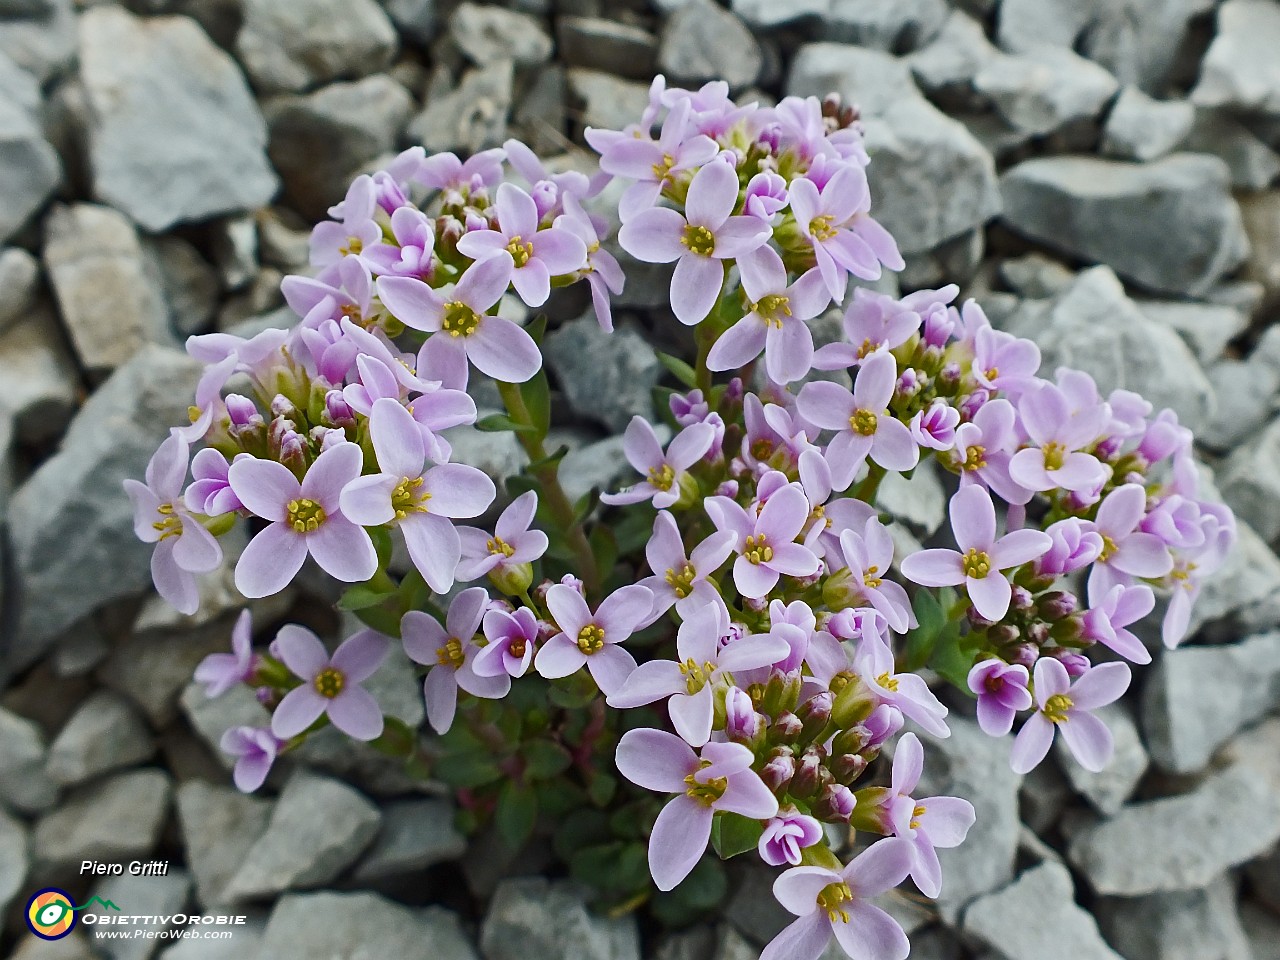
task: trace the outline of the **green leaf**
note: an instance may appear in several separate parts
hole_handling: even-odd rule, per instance
[[[339,609],[350,611],[361,611],[381,604],[394,595],[394,591],[380,591],[375,589],[367,583],[358,583],[347,588],[336,603]]]
[[[519,386],[520,392],[531,419],[534,435],[541,439],[545,437],[550,427],[551,409],[549,382],[544,368],[540,369],[534,377]]]
[[[606,577],[613,568],[618,558],[618,546],[612,530],[603,524],[596,524],[588,537],[591,548],[596,560],[597,567]]]
[[[949,624],[940,634],[928,666],[959,689],[967,691],[967,675],[973,664],[975,655],[981,643],[981,634],[960,636],[960,623],[954,622]]]
[[[476,429],[485,432],[512,432],[532,434],[536,433],[536,428],[531,425],[519,423],[504,413],[493,413],[478,420],[475,424]]]
[[[569,448],[567,444],[563,444],[553,452],[544,458],[534,461],[527,465],[526,469],[531,471],[558,464],[569,452]]]
[[[717,853],[721,858],[726,860],[745,852],[756,849],[763,831],[763,826],[759,821],[729,812],[717,813],[713,823],[712,842]]]
[[[641,891],[648,886],[648,875],[645,846],[640,843],[615,842],[581,848],[569,858],[571,876],[581,882],[605,894],[621,894]]]
[[[704,857],[695,866],[686,879],[671,891],[657,894],[653,899],[652,908],[655,917],[667,927],[676,927],[687,925],[718,906],[727,893],[728,883],[724,865],[711,857]]]
[[[385,570],[390,562],[393,546],[390,530],[384,526],[366,528],[374,544],[379,560],[380,569]]]
[[[469,753],[448,754],[437,761],[434,772],[440,780],[453,787],[463,789],[475,788],[499,780],[502,776],[502,772],[494,761],[484,753]]]
[[[549,740],[534,740],[521,747],[521,753],[526,765],[526,776],[541,780],[551,779],[566,770],[572,764],[572,758],[568,750],[561,745]]]
[[[618,785],[617,780],[607,774],[598,772],[592,777],[587,789],[588,796],[592,803],[600,807],[604,807],[608,805],[616,794]]]
[[[540,345],[545,335],[548,323],[548,316],[544,313],[540,313],[530,322],[526,325],[525,330],[536,343]]]
[[[694,388],[697,384],[697,375],[693,367],[685,361],[666,353],[658,352],[656,356],[663,366],[687,387]]]
[[[389,609],[384,605],[377,605],[354,611],[357,618],[368,627],[389,637],[400,639],[401,614],[397,611]]]
[[[510,849],[517,850],[522,847],[532,834],[538,812],[537,793],[527,785],[519,785],[513,781],[507,781],[501,789],[495,811],[495,823],[502,838]]]
[[[377,751],[392,756],[408,757],[416,743],[416,736],[414,732],[404,721],[392,716],[385,716],[384,721],[384,728],[382,734],[369,743]]]
[[[913,609],[919,626],[908,632],[904,650],[904,669],[913,672],[928,663],[932,656],[940,634],[946,625],[946,613],[936,593],[930,589],[919,589],[913,600]]]

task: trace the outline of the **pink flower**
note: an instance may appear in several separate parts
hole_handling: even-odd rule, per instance
[[[548,680],[568,676],[585,665],[606,697],[617,691],[636,667],[636,660],[621,645],[644,620],[652,607],[652,594],[644,586],[632,585],[620,588],[603,600],[594,615],[580,592],[561,583],[548,588],[546,600],[548,609],[561,630],[539,650],[535,663],[538,672]]]
[[[526,673],[533,659],[535,645],[539,632],[539,625],[536,616],[532,610],[522,607],[511,613],[498,609],[492,609],[485,613],[482,621],[483,631],[488,642],[475,657],[473,667],[476,674],[482,677],[507,675],[513,677],[521,677]]]
[[[457,579],[468,582],[496,571],[500,573],[526,563],[531,563],[545,553],[549,542],[546,534],[531,527],[537,507],[537,494],[533,491],[526,491],[511,502],[499,516],[492,536],[482,529],[471,527],[458,527],[457,532],[461,541],[462,558],[457,570]]]
[[[184,493],[184,502],[191,512],[213,517],[242,509],[242,505],[231,490],[228,477],[229,465],[222,453],[212,448],[206,448],[199,451],[192,460],[191,469],[193,480]]]
[[[1014,454],[1009,465],[1010,475],[1015,482],[1028,489],[1038,491],[1061,489],[1087,493],[1100,487],[1108,479],[1108,470],[1096,457],[1080,451],[1097,440],[1106,422],[1107,408],[1101,404],[1090,408],[1074,409],[1064,391],[1054,384],[1041,382],[1038,387],[1023,394],[1018,405],[1021,422],[1034,445]]]
[[[949,711],[938,699],[921,677],[914,673],[897,673],[892,650],[882,641],[873,637],[864,637],[858,646],[854,661],[856,671],[881,703],[913,721],[927,732],[937,737],[950,737],[950,731],[945,719]],[[886,712],[880,716],[886,738],[897,730],[891,728],[894,719],[892,714]],[[869,719],[863,723],[869,726],[873,722]],[[900,717],[897,726],[901,726]]]
[[[310,631],[296,624],[286,624],[278,633],[271,649],[303,683],[285,695],[272,717],[272,732],[283,741],[297,736],[326,714],[335,727],[355,739],[369,741],[380,735],[383,728],[383,715],[374,697],[358,684],[376,672],[389,651],[389,640],[372,630],[363,630],[346,639],[330,657],[318,637]]]
[[[707,164],[694,176],[688,191],[684,215],[672,209],[657,207],[640,212],[623,224],[618,239],[625,250],[641,261],[656,263],[677,262],[671,285],[671,305],[678,320],[687,325],[697,324],[709,314],[720,292],[724,279],[724,261],[740,257],[766,243],[772,229],[756,217],[731,215],[737,204],[739,186],[737,174],[730,164],[718,160]]]
[[[975,301],[968,300],[964,311],[966,322],[973,316],[974,326],[974,357],[971,367],[972,374],[980,385],[991,390],[998,390],[1015,395],[1037,383],[1035,376],[1041,361],[1039,349],[1035,343],[992,328]]]
[[[1114,489],[1099,505],[1093,527],[1102,538],[1103,548],[1090,572],[1089,583],[1090,594],[1101,593],[1117,583],[1130,583],[1134,577],[1155,579],[1167,575],[1173,567],[1173,559],[1164,542],[1156,535],[1144,532],[1138,527],[1146,510],[1146,491],[1140,484],[1132,483]]]
[[[900,300],[862,287],[854,289],[853,297],[842,318],[843,331],[847,342],[826,344],[815,353],[815,368],[825,370],[847,369],[854,366],[873,353],[898,347],[920,329],[921,319],[915,300],[925,294],[949,301],[958,290],[953,284],[938,291],[920,291]]]
[[[328,211],[336,220],[322,221],[313,228],[310,238],[310,263],[316,267],[327,267],[348,256],[360,257],[363,251],[382,240],[382,229],[373,218],[377,208],[377,194],[372,177],[362,174],[351,183],[343,201]]]
[[[364,526],[395,525],[402,533],[412,561],[434,592],[443,593],[451,589],[461,554],[461,540],[451,520],[479,516],[492,503],[496,491],[492,481],[480,469],[462,464],[444,464],[428,467],[422,433],[412,415],[397,401],[384,397],[374,403],[368,429],[381,473],[360,476],[343,489],[340,501],[344,515]]]
[[[983,403],[973,416],[970,422],[962,423],[956,428],[951,461],[960,474],[961,487],[981,482],[1010,504],[1025,504],[1033,497],[1033,491],[1024,488],[1010,478],[1008,464],[1019,441],[1015,432],[1017,419],[1016,410],[1008,400],[997,398]]]
[[[556,223],[556,227],[566,229],[577,235],[584,242],[587,252],[586,256],[585,277],[589,287],[597,320],[603,330],[610,332],[614,329],[609,295],[618,295],[622,293],[625,283],[625,276],[616,258],[601,245],[602,233],[574,196],[566,193],[563,197],[565,213]]]
[[[970,691],[978,696],[977,719],[982,730],[990,736],[996,737],[1005,736],[1011,729],[1016,712],[1031,708],[1033,700],[1029,687],[1029,672],[1025,666],[1006,663],[996,657],[977,663],[968,673],[967,684]]]
[[[772,866],[787,864],[795,867],[801,863],[801,849],[817,844],[823,837],[822,825],[815,818],[799,813],[793,806],[782,810],[765,826],[758,844],[758,851],[763,861]]]
[[[1007,614],[1013,587],[1003,572],[1035,559],[1047,551],[1053,543],[1044,532],[1027,529],[1012,531],[997,540],[995,509],[989,494],[984,488],[975,485],[964,487],[952,497],[950,504],[951,526],[960,550],[927,549],[906,557],[900,565],[903,575],[919,585],[934,587],[964,585],[974,606],[983,617],[994,622],[1000,621]]]
[[[912,437],[918,445],[936,450],[947,450],[952,448],[956,441],[956,429],[959,424],[960,412],[941,399],[934,401],[929,408],[918,411],[912,419],[909,426]]]
[[[909,842],[896,837],[875,842],[839,872],[819,866],[799,866],[786,870],[774,883],[774,895],[782,906],[798,917],[766,946],[759,960],[819,960],[833,936],[852,960],[906,960],[911,946],[899,923],[869,900],[899,885],[912,870],[912,850]]]
[[[368,533],[341,513],[340,498],[343,489],[360,475],[364,457],[358,444],[342,442],[322,452],[311,465],[301,483],[279,462],[249,458],[239,459],[230,466],[229,479],[236,496],[254,514],[270,522],[246,547],[235,568],[235,586],[249,598],[266,597],[282,590],[297,573],[309,552],[324,571],[344,582],[367,581],[377,571],[378,559]]]
[[[232,653],[210,653],[196,667],[193,678],[197,682],[206,684],[206,697],[218,698],[237,685],[248,681],[256,667],[256,659],[252,651],[252,635],[251,612],[246,609],[239,616],[231,634]]]
[[[836,432],[827,448],[826,459],[831,468],[833,489],[844,490],[851,484],[859,468],[868,456],[882,467],[898,472],[909,470],[919,461],[919,450],[908,428],[887,410],[896,384],[896,361],[890,352],[875,353],[864,361],[857,374],[852,393],[838,384],[827,381],[817,381],[806,384],[800,392],[797,403],[801,415],[818,427]]]
[[[713,425],[706,423],[697,423],[683,429],[670,443],[668,450],[665,454],[653,428],[643,417],[634,416],[629,424],[624,436],[624,453],[629,463],[647,478],[617,493],[600,495],[601,502],[613,505],[624,505],[649,500],[660,510],[670,507],[680,501],[688,482],[696,483],[687,471],[702,459],[711,447],[716,434]]]
[[[656,792],[677,794],[659,813],[649,840],[648,859],[652,876],[659,890],[671,890],[689,874],[706,849],[716,811],[725,811],[760,820],[772,818],[778,811],[778,801],[752,769],[754,754],[745,746],[734,743],[707,743],[698,756],[683,740],[667,732],[651,729],[629,730],[619,741],[616,756],[617,769],[631,782]]]
[[[891,535],[877,517],[873,516],[867,520],[861,531],[846,530],[840,536],[841,551],[851,580],[849,590],[857,599],[859,607],[869,605],[882,614],[892,630],[904,634],[911,627],[912,618],[910,600],[902,586],[887,577],[893,560],[894,547]]]
[[[745,510],[740,504],[723,497],[707,498],[706,508],[717,530],[733,532],[734,550],[738,555],[733,567],[734,582],[742,596],[761,600],[774,588],[780,576],[807,577],[818,571],[820,561],[807,546],[794,542],[809,519],[810,504],[798,484],[789,484],[773,494],[758,512]]]
[[[245,793],[252,793],[262,786],[278,754],[284,743],[272,733],[270,729],[247,726],[229,728],[220,739],[220,749],[229,755],[237,758],[233,772],[233,780],[237,788]]]
[[[650,621],[655,620],[674,606],[682,618],[686,618],[699,608],[719,600],[719,594],[708,578],[718,570],[733,551],[734,537],[729,531],[714,532],[694,548],[687,557],[679,529],[673,516],[668,511],[660,511],[655,518],[651,539],[646,546],[646,558],[654,575],[641,581],[653,594],[654,604],[649,616]]]
[[[488,594],[482,587],[465,589],[455,597],[448,610],[444,628],[434,618],[422,611],[410,611],[400,620],[405,652],[414,662],[431,666],[424,683],[424,695],[429,723],[437,733],[443,734],[451,727],[455,714],[459,688],[477,697],[496,699],[504,697],[510,688],[510,677],[505,671],[495,676],[482,676],[475,671],[475,660],[481,649],[474,641],[489,603]]]
[[[1113,662],[1093,667],[1072,683],[1065,665],[1051,657],[1041,657],[1034,666],[1034,693],[1037,712],[1028,719],[1016,737],[1011,754],[1011,766],[1015,773],[1026,774],[1043,760],[1051,745],[1055,730],[1059,731],[1077,761],[1089,772],[1100,772],[1109,761],[1113,750],[1113,738],[1106,726],[1089,712],[1117,700],[1128,688],[1131,676],[1128,664]]]
[[[532,307],[542,306],[550,295],[550,277],[570,274],[585,266],[587,253],[586,244],[571,230],[539,230],[539,214],[534,201],[526,192],[508,182],[498,186],[495,207],[498,217],[498,229],[470,231],[458,241],[457,250],[464,255],[480,261],[505,252],[513,259],[514,268],[510,275],[510,282],[525,303]]]
[[[541,367],[541,353],[529,334],[511,320],[489,314],[489,310],[500,300],[512,277],[515,262],[505,250],[471,265],[447,295],[414,278],[385,276],[379,278],[377,286],[379,299],[400,321],[413,328],[434,333],[428,342],[434,360],[447,367],[465,367],[467,359],[482,372],[498,380],[516,383],[525,382],[535,375]]]
[[[435,268],[435,245],[434,222],[419,210],[411,206],[401,206],[391,214],[390,225],[395,244],[383,242],[380,227],[376,243],[367,246],[363,256],[373,273],[417,278],[424,281],[432,279]]]
[[[912,857],[911,877],[925,897],[938,898],[942,887],[942,870],[935,848],[954,848],[962,843],[976,819],[975,811],[970,801],[953,797],[932,797],[916,800],[911,795],[917,786],[923,770],[923,748],[916,734],[907,733],[898,742],[893,760],[888,811],[891,825],[895,835],[908,841],[911,845]]]
[[[1081,635],[1104,645],[1134,663],[1145,664],[1152,662],[1152,656],[1141,640],[1126,628],[1146,617],[1155,607],[1155,598],[1151,588],[1145,585],[1129,586],[1116,584],[1104,592],[1091,591],[1090,598],[1091,608],[1084,613]]]

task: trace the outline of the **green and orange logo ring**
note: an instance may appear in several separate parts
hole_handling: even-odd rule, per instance
[[[55,888],[44,888],[34,894],[27,903],[26,922],[33,935],[45,940],[58,940],[68,935],[75,927],[77,918],[73,901],[65,891]]]

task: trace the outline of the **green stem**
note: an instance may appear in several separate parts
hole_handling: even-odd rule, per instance
[[[886,469],[874,462],[870,464],[868,475],[855,490],[854,497],[865,502],[873,505],[880,485],[886,474]]]
[[[707,359],[717,337],[710,318],[704,320],[697,326],[695,336],[697,348],[696,368],[696,386],[702,390],[705,398],[709,398],[713,382],[713,375],[707,365]],[[716,315],[714,310],[712,316]]]
[[[578,562],[577,575],[581,578],[589,595],[598,596],[601,586],[601,575],[596,563],[596,559],[572,503],[559,482],[557,463],[547,463],[547,453],[537,432],[521,430],[515,433],[531,462],[530,471],[540,483],[543,504],[565,537]],[[498,387],[509,415],[514,422],[533,427],[532,417],[523,399],[518,385],[498,381]]]

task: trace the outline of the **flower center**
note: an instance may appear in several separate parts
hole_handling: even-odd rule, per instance
[[[527,640],[522,636],[518,636],[511,639],[508,644],[508,652],[514,657],[519,658],[523,658],[527,649]]]
[[[823,214],[813,219],[809,225],[809,231],[812,237],[821,242],[827,241],[837,236],[838,230],[833,223],[834,217],[830,214]]]
[[[991,571],[991,562],[988,554],[971,547],[962,558],[962,568],[965,576],[977,579],[984,579]]]
[[[447,641],[445,645],[437,649],[437,663],[442,666],[449,666],[457,669],[461,667],[465,660],[462,643],[459,639],[451,637]]]
[[[985,447],[977,445],[968,448],[963,465],[964,471],[975,471],[986,466]]]
[[[675,471],[669,464],[664,463],[659,467],[649,468],[647,473],[650,484],[659,490],[665,492],[670,490],[674,483]]]
[[[287,505],[287,522],[294,531],[300,533],[310,533],[318,529],[326,520],[326,514],[321,505],[313,500],[304,498],[290,501]]]
[[[691,594],[693,581],[697,573],[691,563],[686,562],[678,571],[673,568],[667,569],[664,579],[673,590],[678,599],[684,599]]]
[[[601,627],[595,624],[588,624],[581,629],[577,639],[577,645],[581,652],[587,655],[595,654],[601,650],[605,644],[605,632]]]
[[[442,330],[453,337],[464,336],[469,336],[474,333],[481,321],[481,317],[468,305],[460,301],[451,301],[445,304]]]
[[[1042,711],[1048,720],[1056,724],[1067,722],[1069,718],[1068,714],[1073,705],[1072,699],[1064,694],[1056,694],[1049,697],[1044,706]]]
[[[877,684],[883,688],[892,692],[897,692],[899,685],[898,680],[887,672],[880,675],[877,679]]]
[[[817,899],[818,906],[826,910],[829,918],[832,922],[839,920],[843,922],[848,922],[849,916],[847,911],[840,905],[853,901],[853,895],[847,883],[843,882],[837,882],[828,885],[819,892]]]
[[[758,302],[750,305],[750,312],[754,312],[764,320],[767,325],[779,328],[783,327],[783,318],[793,316],[789,303],[789,297],[781,294],[771,294],[764,297]]]
[[[180,536],[183,528],[182,519],[177,514],[172,503],[163,503],[156,508],[162,519],[152,523],[153,528],[160,532],[160,540]]]
[[[500,555],[509,558],[515,553],[514,548],[509,544],[495,535],[496,536],[488,540],[486,545],[488,552],[492,555]]]
[[[924,816],[927,811],[924,805],[917,804],[913,810],[912,818],[909,823],[909,827],[914,830],[920,828],[920,817]]]
[[[869,338],[865,338],[857,353],[857,359],[864,359],[878,349],[882,344],[878,341],[874,341]]]
[[[687,795],[706,806],[710,807],[722,797],[727,788],[727,777],[721,777],[713,778],[705,782],[699,782],[696,778],[697,772],[687,775],[684,779]],[[711,760],[701,759],[698,772],[711,767]]]
[[[715,249],[715,236],[709,229],[703,226],[687,225],[681,238],[681,243],[693,253],[704,256],[711,256]]]
[[[709,681],[716,668],[714,663],[706,661],[700,665],[692,658],[688,658],[685,662],[679,664],[680,671],[685,678],[687,691],[691,695],[695,694],[703,688]]]
[[[397,519],[403,520],[411,512],[427,512],[426,502],[431,498],[431,494],[424,491],[419,493],[419,489],[423,484],[423,477],[402,478],[392,492],[391,503]]]
[[[1098,558],[1099,562],[1108,562],[1118,549],[1118,546],[1112,537],[1102,533],[1102,538],[1103,546]]]
[[[748,535],[745,542],[744,556],[754,565],[770,562],[773,558],[773,551],[767,542],[767,536],[763,534]]]
[[[830,690],[834,693],[838,693],[844,689],[855,679],[855,675],[848,671],[841,671],[833,676],[828,685]]]
[[[518,234],[510,239],[506,248],[512,257],[516,268],[522,268],[529,262],[533,255],[533,245],[531,241],[525,241]]]
[[[1005,680],[999,676],[992,675],[987,677],[984,682],[984,687],[988,693],[997,694],[1001,692],[1005,684]]]
[[[314,688],[323,697],[330,699],[337,697],[345,687],[345,678],[343,673],[331,667],[327,667],[316,675],[313,681]]]
[[[871,436],[876,432],[878,421],[877,415],[872,411],[864,409],[857,409],[849,420],[850,426],[854,432],[864,436]]]
[[[985,378],[990,381],[993,381],[999,377],[1000,373],[998,367],[992,366],[985,371]]]
[[[363,242],[358,236],[349,236],[346,240],[345,245],[339,248],[339,252],[344,256],[351,255],[357,255],[361,253],[363,249]]]
[[[879,588],[882,584],[882,580],[875,575],[879,572],[877,565],[871,565],[865,570],[863,581],[866,586],[870,588]]]
[[[1066,447],[1056,441],[1052,441],[1045,444],[1042,449],[1045,467],[1046,470],[1058,470],[1062,468],[1067,452]]]
[[[676,162],[675,157],[669,154],[664,153],[660,161],[652,164],[651,168],[655,179],[659,182],[664,182],[669,176]]]

